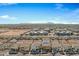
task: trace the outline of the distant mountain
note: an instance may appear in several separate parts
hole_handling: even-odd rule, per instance
[[[52,22],[46,22],[49,24],[55,24]]]

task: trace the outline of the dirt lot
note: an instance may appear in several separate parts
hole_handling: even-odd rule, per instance
[[[73,47],[78,46],[79,46],[79,40],[77,40],[71,39],[73,40],[69,40],[69,42]]]
[[[28,30],[24,29],[12,29],[14,30],[10,29],[6,29],[5,31],[7,32],[0,33],[0,36],[5,36],[9,35],[7,36],[13,35],[14,36],[22,34],[25,32],[27,32],[31,29]],[[2,29],[1,28],[1,30],[2,30]]]
[[[58,40],[53,40],[51,42],[52,44],[52,48],[57,47],[61,47],[61,45]]]
[[[17,45],[21,47],[22,47],[30,46],[32,44],[33,40],[20,40],[16,42]]]
[[[7,42],[7,40],[1,39],[0,40],[0,45],[6,42]]]

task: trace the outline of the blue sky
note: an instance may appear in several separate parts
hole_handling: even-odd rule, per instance
[[[48,23],[49,22],[56,23],[71,24],[79,24],[79,4],[77,3],[0,3],[0,24],[11,24],[26,23]]]

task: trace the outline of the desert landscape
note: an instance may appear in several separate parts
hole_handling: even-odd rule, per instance
[[[9,24],[1,24],[0,27],[0,56],[62,56],[62,55],[66,56],[70,56],[74,55],[75,56],[79,56],[79,25],[77,24],[13,24],[15,25]]]

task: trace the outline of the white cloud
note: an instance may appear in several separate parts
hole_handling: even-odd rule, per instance
[[[2,15],[1,17],[0,15],[0,19],[5,19],[8,20],[6,19],[13,20],[17,18],[12,16],[6,15]]]

